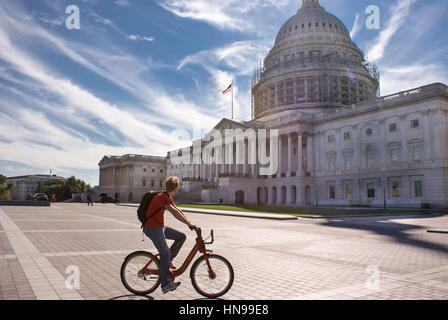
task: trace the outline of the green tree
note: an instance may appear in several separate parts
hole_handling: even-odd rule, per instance
[[[10,200],[9,192],[13,191],[14,185],[14,183],[12,182],[7,182],[7,177],[1,174],[0,175],[0,200]]]
[[[56,179],[52,179],[48,181],[40,182],[38,184],[38,192],[44,193],[50,197],[54,193],[56,196],[57,201],[62,201],[67,200],[72,198],[72,193],[83,193],[86,187],[86,183],[78,178],[77,180],[75,176],[73,176],[64,181]]]

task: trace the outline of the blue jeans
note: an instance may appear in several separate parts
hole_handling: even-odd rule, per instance
[[[160,261],[161,285],[165,286],[171,282],[171,278],[169,272],[169,267],[170,263],[177,255],[186,239],[186,235],[169,227],[163,226],[161,227],[144,227],[143,231],[152,241],[159,253]],[[174,240],[174,242],[169,249],[167,243],[165,239]]]

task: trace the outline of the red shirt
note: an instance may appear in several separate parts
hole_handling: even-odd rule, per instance
[[[163,193],[158,193],[160,194],[155,195],[151,201],[149,205],[146,213],[146,217],[152,214],[157,210],[163,208],[150,218],[147,221],[144,226],[147,227],[159,227],[164,226],[164,213],[166,205],[175,205],[171,197],[169,197]]]

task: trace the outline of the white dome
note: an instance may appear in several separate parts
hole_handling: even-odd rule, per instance
[[[348,31],[344,24],[335,16],[327,12],[319,5],[318,1],[304,1],[302,8],[298,10],[296,15],[290,18],[281,28],[275,40],[275,48],[284,42],[288,42],[312,34],[323,34],[321,33],[333,34],[342,36],[351,42],[350,36]]]
[[[281,28],[276,38],[274,47],[270,51],[264,60],[264,66],[254,73],[252,80],[253,112],[255,118],[290,110],[307,110],[307,112],[318,112],[322,108],[331,108],[360,103],[373,99],[378,92],[379,80],[375,66],[365,61],[363,53],[351,39],[348,30],[340,20],[320,7],[318,0],[303,0],[302,7]]]

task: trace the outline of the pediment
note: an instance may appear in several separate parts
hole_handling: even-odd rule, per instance
[[[212,129],[216,129],[221,131],[222,132],[227,129],[244,129],[249,128],[241,122],[225,118],[224,118]]]

